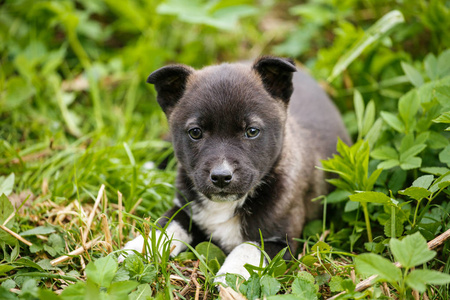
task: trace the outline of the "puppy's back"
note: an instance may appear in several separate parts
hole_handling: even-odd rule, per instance
[[[329,157],[336,152],[336,147],[337,137],[340,137],[345,143],[350,144],[351,142],[338,110],[334,104],[325,92],[312,77],[302,70],[298,70],[293,76],[294,91],[291,97],[289,111],[290,117],[293,117],[301,127],[311,132],[311,136],[315,141],[311,141],[316,149],[321,152],[322,159]]]

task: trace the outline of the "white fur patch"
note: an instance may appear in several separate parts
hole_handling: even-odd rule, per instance
[[[170,256],[174,257],[187,248],[185,244],[180,241],[183,241],[189,245],[193,240],[191,236],[184,228],[180,226],[178,222],[172,221],[168,226],[165,233],[166,233],[162,238],[158,246],[158,251],[162,251],[163,246],[167,240],[172,239],[171,246],[176,246],[172,252]],[[144,246],[144,238],[140,235],[132,240],[126,243],[123,249],[129,254],[133,254],[133,250],[142,253]],[[161,231],[157,230],[155,234],[156,234],[156,240],[158,241],[161,235]],[[119,263],[124,261],[125,257],[121,254],[118,259]],[[149,241],[149,245],[151,248],[151,244]]]
[[[217,241],[223,249],[228,252],[240,244],[244,242],[241,231],[241,225],[239,216],[235,215],[236,208],[242,205],[245,200],[246,196],[238,200],[230,202],[214,202],[201,195],[200,196],[200,204],[193,203],[192,208],[193,212],[192,217],[196,223],[208,236],[212,236],[213,241]]]
[[[225,278],[224,274],[228,273],[237,274],[242,276],[247,280],[250,276],[249,272],[244,268],[245,263],[259,267],[262,253],[254,244],[248,243],[243,243],[236,247],[227,257],[224,263],[218,272],[216,277],[214,281],[216,283],[225,283]],[[264,257],[263,264],[264,268],[267,264],[265,258]]]

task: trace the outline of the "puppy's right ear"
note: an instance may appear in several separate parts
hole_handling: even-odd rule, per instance
[[[172,109],[184,93],[186,86],[187,81],[189,76],[194,72],[194,69],[190,67],[182,65],[170,65],[161,68],[151,73],[147,79],[147,82],[155,85],[155,88],[157,92],[157,100],[159,104],[165,113],[169,115]]]

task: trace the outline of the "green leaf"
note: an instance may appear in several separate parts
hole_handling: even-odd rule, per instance
[[[77,282],[76,284],[67,286],[63,291],[60,296],[63,300],[82,300],[86,299],[85,295],[86,291],[86,283],[84,282]]]
[[[292,294],[293,294],[300,300],[314,300],[318,299],[316,294],[316,290],[314,284],[307,280],[302,278],[296,278],[292,284]]]
[[[383,111],[381,111],[380,114],[383,120],[391,127],[397,131],[401,133],[404,133],[405,131],[405,126],[403,122],[394,114],[389,112]]]
[[[354,99],[353,99],[356,117],[357,121],[357,125],[359,134],[359,137],[362,136],[363,127],[364,109],[364,102],[362,96],[359,91],[355,89],[354,92]]]
[[[438,58],[438,71],[439,77],[443,77],[450,74],[450,49],[447,49],[441,53]]]
[[[364,139],[366,141],[367,141],[371,149],[372,149],[375,144],[377,141],[382,131],[383,122],[381,118],[378,118],[373,125],[369,130],[366,135]]]
[[[344,290],[341,284],[343,280],[344,279],[339,276],[332,276],[332,277],[329,283],[330,288],[331,292],[339,292]]]
[[[14,208],[12,204],[11,204],[9,200],[5,195],[6,194],[2,194],[1,196],[0,194],[0,224],[3,224],[10,215],[14,212]]]
[[[421,166],[422,160],[421,158],[417,157],[411,157],[408,159],[400,163],[400,167],[404,170],[408,170],[418,168]]]
[[[417,90],[413,90],[400,98],[398,104],[399,115],[400,115],[407,129],[410,129],[411,125],[411,124],[415,118],[416,115],[420,106],[420,99]]]
[[[248,300],[254,300],[260,298],[261,293],[260,278],[259,278],[257,273],[253,273],[250,278],[246,281],[246,289],[247,287],[246,293],[245,293]]]
[[[12,110],[19,107],[21,105],[35,94],[35,90],[31,84],[24,79],[18,76],[14,76],[9,78],[9,79],[6,83],[6,90],[5,101],[0,103],[3,110]]]
[[[142,274],[144,270],[144,265],[140,256],[138,255],[128,255],[124,261],[123,260],[123,265],[125,269],[129,272],[131,277]]]
[[[56,231],[53,227],[43,226],[39,226],[37,227],[20,233],[21,236],[27,236],[42,235],[46,235],[52,233]]]
[[[261,295],[269,296],[274,295],[280,290],[281,286],[279,282],[274,278],[268,275],[263,275],[260,280],[261,290]]]
[[[378,164],[377,168],[385,170],[390,169],[394,167],[399,166],[400,162],[398,160],[394,159],[389,159],[391,160],[387,160]]]
[[[425,263],[432,259],[436,254],[436,252],[429,249],[426,241],[420,233],[416,232],[415,234],[409,235],[402,240],[391,239],[390,244],[391,250],[393,254],[395,259],[404,267],[411,268],[418,265]]]
[[[379,40],[390,30],[400,23],[404,23],[404,18],[401,12],[397,10],[393,10],[385,15],[381,18],[367,30],[361,38],[353,44],[349,50],[345,52],[345,54],[341,56],[336,64],[333,69],[327,81],[331,82],[333,80],[355,60],[365,49],[378,40]]]
[[[409,81],[416,87],[420,87],[424,82],[424,80],[421,74],[412,66],[402,61],[401,64],[402,68],[406,75]]]
[[[387,237],[392,237],[392,222],[389,218],[384,226],[384,232]],[[395,223],[395,237],[401,236],[403,232],[404,228],[402,223],[398,221],[396,222]]]
[[[393,148],[388,146],[381,146],[381,147],[374,149],[370,154],[374,159],[385,160],[397,160],[399,156],[398,155],[397,151]]]
[[[419,270],[414,270],[410,272],[407,276],[405,280],[406,282],[411,288],[423,293],[426,291],[426,285],[429,284],[440,285],[444,285],[450,283],[450,275],[436,271],[432,270],[424,269],[417,269]]]
[[[437,79],[439,74],[438,73],[438,62],[436,57],[432,53],[428,53],[424,60],[424,67],[428,77],[432,80]]]
[[[374,124],[375,120],[375,113],[376,113],[375,109],[375,105],[373,100],[370,100],[367,105],[366,110],[364,115],[364,119],[362,129],[362,135],[365,136],[370,130]]]
[[[401,153],[400,154],[400,162],[405,162],[407,161],[414,156],[415,156],[421,152],[426,148],[426,144],[418,144],[411,147],[405,151]]]
[[[420,187],[426,189],[428,189],[434,179],[434,176],[432,175],[423,175],[415,180],[412,184],[412,187]]]
[[[10,175],[5,178],[6,177],[2,176],[0,178],[0,195],[5,194],[3,195],[9,196],[12,192],[14,185],[15,176],[14,173],[11,173]]]
[[[402,276],[400,269],[396,267],[388,260],[378,255],[370,253],[367,253],[359,255],[355,258],[355,267],[357,272],[365,276],[378,275],[377,281],[385,280],[391,283],[396,283],[401,280]]]
[[[12,270],[16,268],[15,267],[10,265],[0,265],[0,275],[3,275]]]
[[[450,145],[447,145],[439,154],[439,160],[443,163],[447,164],[448,167],[450,167]]]
[[[144,300],[149,299],[152,295],[152,291],[149,284],[140,284],[139,286],[138,284],[136,291],[132,292],[128,297],[129,300]]]
[[[102,258],[95,260],[97,261],[90,262],[86,268],[86,274],[88,279],[100,286],[108,288],[118,269],[118,264],[116,260],[111,256],[107,256]]]
[[[217,259],[217,260],[221,266],[222,265],[226,257],[224,253],[220,248],[213,244],[209,242],[203,242],[199,244],[195,247],[195,248],[198,253],[202,255],[209,260]]]
[[[308,281],[313,284],[315,283],[315,279],[313,275],[310,273],[306,271],[300,271],[297,273],[297,277],[300,278],[301,278]]]
[[[362,192],[352,195],[349,196],[349,197],[351,201],[361,202],[368,203],[366,202],[375,203],[388,204],[392,204],[392,200],[387,196],[381,192],[365,191],[366,192]]]
[[[112,296],[116,299],[122,299],[126,296],[132,291],[139,285],[139,283],[135,281],[119,281],[121,282],[116,282],[111,284],[108,289],[108,294]]]
[[[400,194],[409,196],[410,197],[418,201],[423,200],[421,199],[426,198],[432,194],[431,192],[424,188],[420,187],[410,187],[402,191],[399,191]]]

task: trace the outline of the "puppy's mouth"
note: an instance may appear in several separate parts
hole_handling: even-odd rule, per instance
[[[244,198],[248,195],[246,194],[234,194],[222,192],[218,192],[220,193],[211,194],[208,196],[206,197],[210,200],[214,202],[232,202],[243,199]]]

